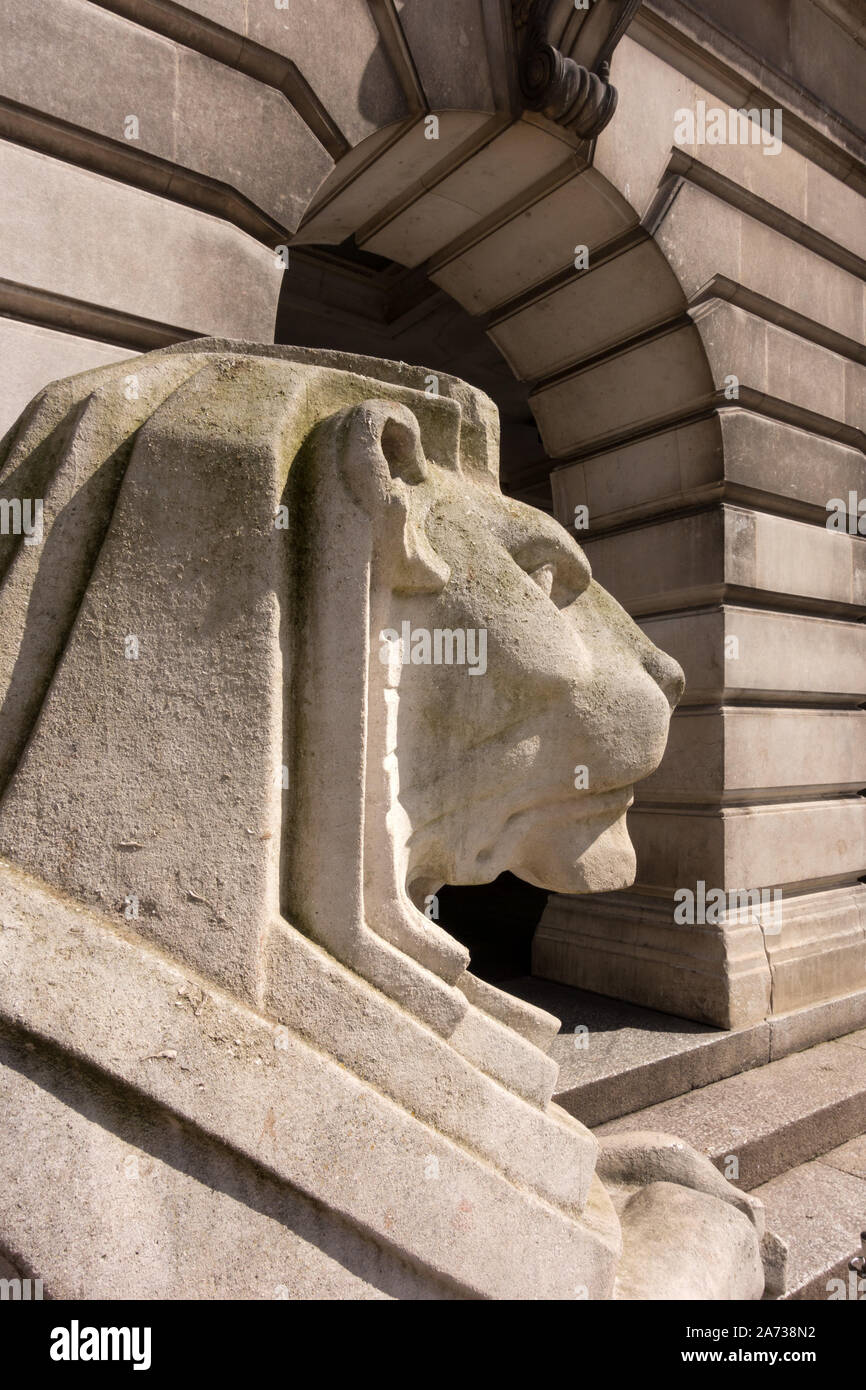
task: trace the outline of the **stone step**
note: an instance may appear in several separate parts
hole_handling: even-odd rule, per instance
[[[746,1028],[727,1031],[532,976],[501,982],[500,987],[559,1017],[563,1028],[548,1050],[560,1068],[554,1098],[559,1105],[591,1128],[758,1067],[827,1040],[849,1034],[866,1025],[866,991],[790,1013]]]
[[[851,996],[843,1004],[802,1010],[751,1028],[726,1032],[557,984],[529,977],[508,982],[506,988],[562,1019],[562,1030],[549,1051],[561,1065],[556,1101],[603,1134],[650,1128],[674,1133],[711,1157],[720,1169],[734,1177],[730,1158],[737,1158],[736,1184],[765,1203],[768,1229],[784,1241],[789,1250],[786,1300],[866,1299],[866,1282],[848,1270],[866,1224],[866,1031],[855,1029],[864,1008],[863,994]],[[843,1037],[808,1045],[810,1039],[834,1037],[847,1019],[851,1025]]]
[[[765,1204],[768,1228],[788,1244],[788,1300],[866,1299],[866,1282],[848,1270],[848,1262],[860,1249],[860,1231],[866,1227],[866,1135],[862,1135],[810,1162],[799,1165],[756,1188],[755,1193]]]
[[[710,1157],[719,1169],[745,1191],[751,1191],[790,1170],[828,1153],[866,1131],[866,1030],[861,1030],[836,1041],[827,1042],[631,1114],[602,1125],[596,1132],[603,1134],[633,1130],[654,1130],[674,1134]],[[855,1235],[863,1223],[857,1220]]]

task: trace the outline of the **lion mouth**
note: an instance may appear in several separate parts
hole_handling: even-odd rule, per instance
[[[580,822],[601,819],[618,818],[629,810],[634,800],[634,786],[630,784],[603,792],[586,791],[581,793],[556,791],[542,794],[511,814],[504,827],[509,830],[523,816],[545,810],[558,814],[557,819],[573,822]]]
[[[583,837],[589,844],[623,819],[634,800],[634,787],[629,785],[600,793],[562,793],[561,788],[536,796],[532,801],[511,812],[501,825],[495,839],[484,846],[476,855],[476,865],[483,866],[505,853],[506,855],[529,836],[536,836],[540,830],[555,831],[579,826],[583,828]]]

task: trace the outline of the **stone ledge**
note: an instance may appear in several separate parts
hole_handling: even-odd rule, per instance
[[[555,1097],[558,1104],[592,1128],[647,1106],[653,1105],[866,1027],[866,990],[796,1010],[738,1029],[726,1030],[533,976],[507,982],[507,988],[522,998],[559,1016],[563,1026],[550,1051],[560,1068]],[[575,1030],[582,1025],[589,1030],[585,1048]]]
[[[174,1114],[125,1089],[114,1087],[68,1057],[0,1025],[0,1068],[4,1120],[0,1142],[4,1179],[0,1193],[0,1241],[18,1267],[0,1265],[0,1277],[40,1277],[48,1299],[270,1300],[275,1299],[453,1299],[467,1296],[459,1287],[435,1278],[231,1150],[179,1121]]]
[[[602,1135],[646,1129],[672,1132],[709,1157],[745,1191],[751,1191],[799,1164],[806,1163],[860,1135],[866,1127],[866,1031],[860,1031],[715,1083],[601,1126],[598,1132]],[[730,1172],[730,1159],[737,1158],[738,1172]]]
[[[193,333],[219,333],[270,341],[283,269],[271,251],[239,230],[217,218],[16,145],[0,142],[7,220],[0,243],[0,274],[4,279],[46,294]],[[27,238],[13,235],[14,226],[28,226]],[[224,273],[227,262],[234,267],[231,278]]]
[[[794,1168],[756,1189],[755,1195],[765,1203],[768,1221],[788,1246],[788,1291],[785,1298],[792,1300],[827,1300],[830,1293],[840,1293],[829,1284],[832,1279],[842,1280],[846,1300],[850,1300],[854,1289],[859,1302],[866,1296],[866,1283],[850,1273],[847,1263],[859,1247],[859,1237],[866,1208],[866,1137],[860,1136],[812,1161]]]

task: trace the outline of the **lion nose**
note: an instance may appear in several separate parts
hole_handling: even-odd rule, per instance
[[[652,645],[643,657],[644,668],[664,693],[672,709],[676,707],[685,689],[685,676],[679,664],[672,658]]]

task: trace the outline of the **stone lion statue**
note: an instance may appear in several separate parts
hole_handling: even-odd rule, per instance
[[[635,783],[659,765],[683,675],[598,585],[575,539],[544,514],[503,496],[498,485],[498,417],[490,400],[459,381],[406,366],[326,352],[198,340],[51,385],[29,406],[0,452],[0,501],[40,499],[41,535],[0,534],[0,906],[42,945],[10,967],[19,985],[13,1020],[137,1088],[146,1084],[112,1057],[95,1058],[100,1026],[121,1053],[138,1017],[133,1001],[84,1038],[78,1009],[35,1025],[46,958],[73,931],[81,1015],[105,1012],[80,961],[116,951],[117,980],[135,964],[141,980],[178,970],[178,990],[255,1027],[276,1028],[296,1066],[280,1094],[290,1120],[314,1053],[332,1068],[316,1120],[290,1121],[307,1135],[283,1180],[423,1270],[433,1289],[464,1287],[472,1297],[759,1297],[764,1287],[761,1211],[698,1156],[655,1135],[602,1157],[591,1133],[551,1103],[557,1070],[546,1053],[558,1021],[473,977],[467,951],[423,910],[441,885],[490,882],[506,869],[541,887],[577,894],[626,887],[635,871],[625,820]],[[396,1181],[387,1140],[398,1111],[410,1145],[442,1143],[497,1193],[471,1200],[497,1210],[477,1251],[459,1221],[446,1240],[429,1180],[430,1228],[423,1228],[419,1192],[407,1191],[405,1225],[389,1226],[376,1193]],[[332,1192],[312,1151],[350,1142],[336,1094],[348,1073],[372,1105],[391,1105],[368,1129],[382,1166]],[[194,1122],[255,1162],[265,1161],[230,1110]],[[157,1104],[191,1119],[198,1103],[149,1080]],[[67,1286],[60,1240],[46,1254],[58,1290]],[[537,1252],[513,1275],[515,1231]],[[690,1258],[669,1236],[690,1229]],[[121,1274],[107,1297],[130,1290]],[[152,1054],[174,1062],[178,1047]]]

